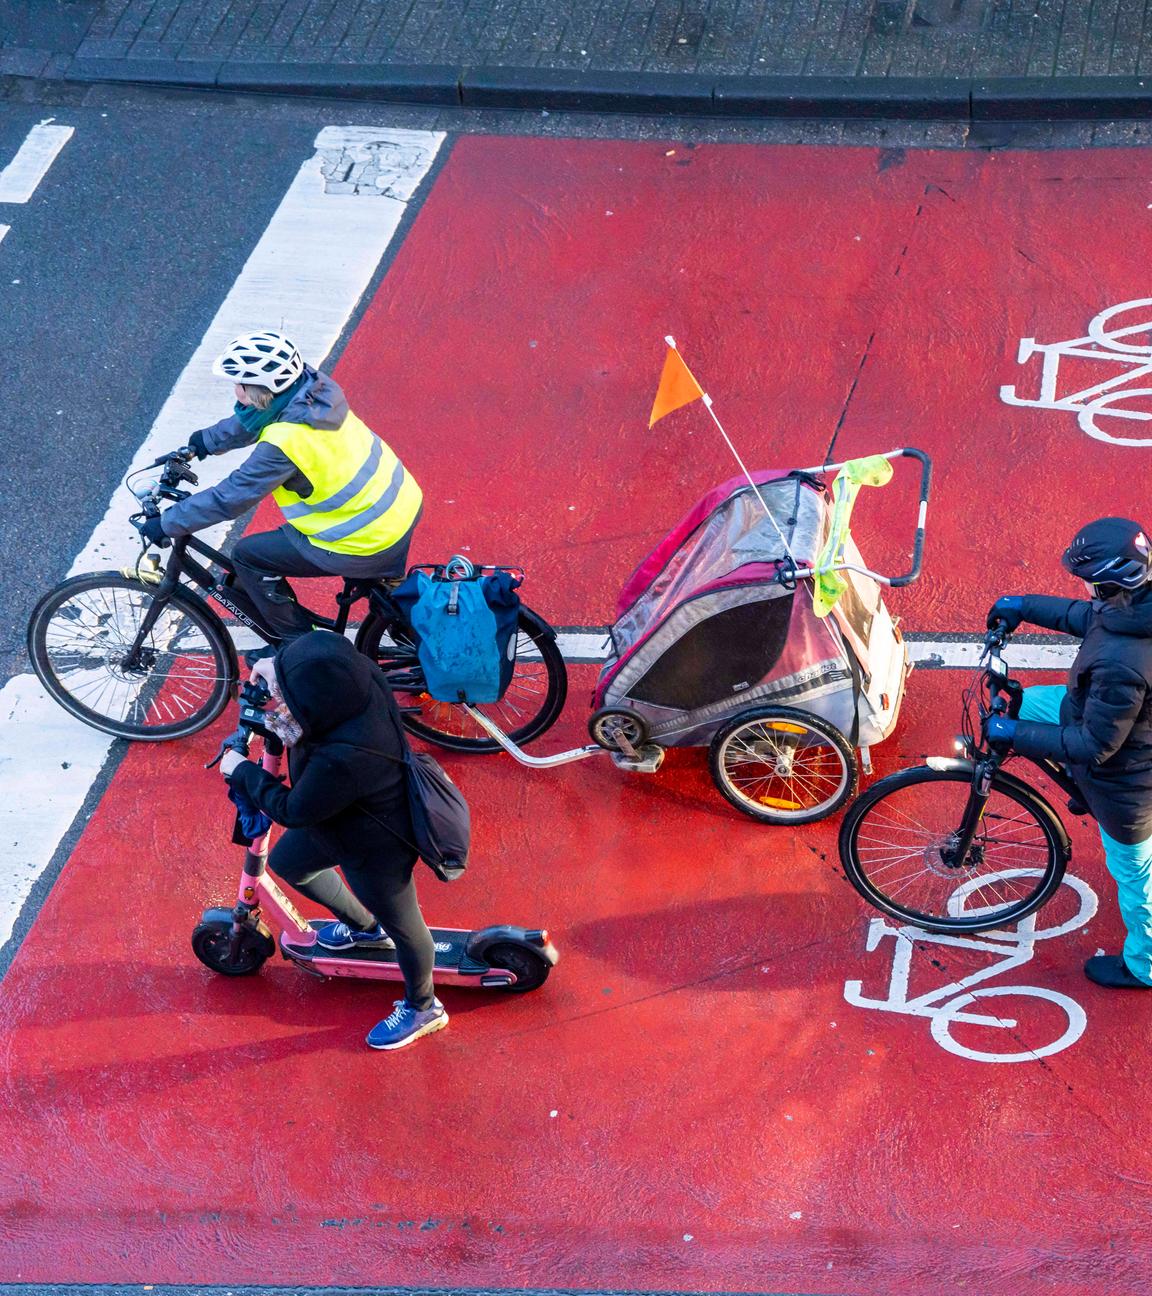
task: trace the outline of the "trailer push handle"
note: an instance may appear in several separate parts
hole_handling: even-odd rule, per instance
[[[917,526],[913,545],[912,564],[908,572],[899,576],[890,577],[853,563],[841,562],[822,568],[802,568],[795,571],[792,578],[799,579],[809,578],[826,571],[852,571],[866,576],[886,586],[896,588],[908,585],[917,580],[921,573],[927,506],[931,486],[932,464],[930,457],[923,451],[913,448],[902,448],[876,456],[891,460],[904,457],[916,459],[921,463],[920,495]],[[845,462],[821,465],[802,470],[806,474],[817,476],[841,469],[845,466]]]

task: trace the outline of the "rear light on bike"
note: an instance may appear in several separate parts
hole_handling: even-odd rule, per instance
[[[534,931],[529,931],[525,933],[525,939],[529,942],[540,946],[544,946],[548,944],[550,940],[550,935],[546,928]]]

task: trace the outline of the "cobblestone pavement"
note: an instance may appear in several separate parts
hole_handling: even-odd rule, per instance
[[[448,64],[576,69],[600,72],[682,72],[714,76],[961,77],[1043,77],[1132,76],[1152,70],[1152,29],[1149,0],[0,0],[0,73],[35,76],[57,72],[68,57],[378,65]]]

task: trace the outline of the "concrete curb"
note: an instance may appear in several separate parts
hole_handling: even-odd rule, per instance
[[[675,74],[586,70],[435,65],[326,65],[115,58],[75,56],[51,78],[76,83],[110,83],[452,107],[720,116],[746,118],[876,118],[980,122],[1001,121],[1108,120],[1152,117],[1152,78],[1122,77],[1074,78],[1002,78],[716,77]]]

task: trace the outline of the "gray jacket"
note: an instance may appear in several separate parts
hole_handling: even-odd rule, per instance
[[[206,449],[214,455],[257,443],[249,458],[220,483],[168,508],[162,515],[164,532],[175,539],[242,515],[282,485],[307,498],[314,485],[278,447],[258,440],[259,433],[252,433],[233,415],[201,431]],[[304,424],[318,429],[335,430],[342,425],[350,410],[342,388],[329,376],[305,366],[304,381],[277,421]]]

